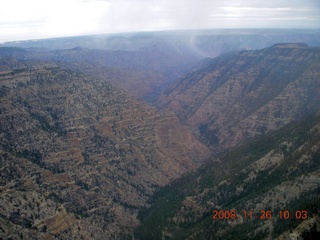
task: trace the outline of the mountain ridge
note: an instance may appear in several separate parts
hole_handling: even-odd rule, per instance
[[[122,68],[121,72],[125,72],[124,68],[128,68],[138,70],[142,70],[142,73],[133,73],[135,77],[131,80],[128,76],[120,80],[121,84],[119,86],[133,92],[136,96],[144,98],[153,103],[160,91],[173,81],[182,76],[185,72],[190,71],[193,66],[203,59],[209,57],[215,57],[228,52],[246,50],[260,49],[271,46],[277,43],[285,43],[290,41],[298,43],[303,42],[313,46],[320,46],[319,35],[319,30],[267,29],[215,29],[209,30],[170,31],[158,32],[131,33],[104,35],[70,37],[29,41],[14,42],[1,44],[0,47],[7,47],[5,53],[20,59],[56,60],[81,64],[86,63],[90,63],[95,65],[99,64],[106,68]],[[141,90],[135,85],[135,81],[139,81],[141,78],[144,86]],[[147,71],[152,77],[145,77],[143,71]],[[11,47],[13,47],[22,47],[26,52]],[[117,83],[118,78],[112,82]],[[1,50],[0,56],[3,56]],[[120,71],[119,75],[123,75]],[[128,74],[131,74],[129,69]]]
[[[186,124],[198,129],[199,132],[212,132],[204,140],[210,143],[210,137],[213,137],[211,142],[230,143],[227,147],[233,146],[244,139],[253,137],[270,130],[276,129],[293,120],[301,118],[305,114],[311,113],[319,109],[319,71],[320,48],[308,47],[303,44],[279,44],[260,50],[244,51],[229,53],[213,59],[206,59],[194,71],[187,74],[173,83],[160,94],[156,104],[161,109],[167,109],[176,113],[180,120]]]

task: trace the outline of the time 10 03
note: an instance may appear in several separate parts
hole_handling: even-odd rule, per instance
[[[287,210],[280,210],[277,215],[280,219],[284,219],[286,220],[291,219],[304,220],[308,218],[308,212],[305,210],[297,210],[293,212],[291,212]],[[246,211],[248,210],[243,210],[240,215],[245,219],[252,219],[269,220],[273,218],[273,212],[270,210],[261,210],[260,209],[259,214],[254,214],[252,210]],[[233,209],[234,210],[213,210],[213,214],[212,219],[217,220],[229,219],[233,220],[237,218],[238,216],[237,211]]]

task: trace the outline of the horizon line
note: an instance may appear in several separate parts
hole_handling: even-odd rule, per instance
[[[268,28],[269,27],[259,28],[252,28],[249,27],[245,28],[217,28],[183,29],[179,29],[157,30],[148,30],[121,32],[99,33],[78,34],[76,35],[54,36],[43,37],[37,38],[29,38],[13,40],[5,41],[2,42],[0,38],[0,45],[11,43],[17,43],[21,42],[49,40],[69,38],[84,37],[90,37],[119,35],[134,34],[148,34],[162,33],[185,32],[192,32],[199,31],[197,32],[208,31],[235,31],[244,30],[248,31],[261,30],[272,30],[276,31],[280,30],[293,31],[309,31],[313,30],[316,31],[320,31],[320,28],[316,28],[312,27],[308,28],[285,28],[281,27],[277,28],[272,27]]]

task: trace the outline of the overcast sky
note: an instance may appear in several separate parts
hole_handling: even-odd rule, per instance
[[[150,31],[184,29],[232,28],[320,28],[320,0],[193,0],[0,0],[0,42],[16,40],[92,34],[143,31]]]

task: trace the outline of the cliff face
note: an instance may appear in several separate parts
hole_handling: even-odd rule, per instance
[[[200,165],[209,154],[209,150],[194,138],[191,132],[180,124],[174,114],[168,113],[160,114],[153,108],[111,85],[104,80],[94,78],[69,70],[63,70],[54,63],[34,61],[21,61],[11,58],[1,59],[0,73],[1,91],[0,128],[0,159],[1,163],[0,180],[0,195],[1,201],[0,216],[1,236],[16,238],[21,237],[51,239],[58,237],[66,239],[84,238],[103,239],[121,238],[124,229],[132,227],[137,223],[136,217],[137,209],[146,204],[146,199],[159,187]]]
[[[207,59],[194,71],[187,74],[163,91],[158,100],[158,105],[162,108],[169,109],[175,112],[182,121],[197,128],[204,141],[212,145],[221,144],[225,147],[233,146],[244,140],[281,127],[293,120],[297,119],[320,108],[320,49],[308,47],[304,44],[277,44],[272,47],[260,50],[231,53],[212,59]]]

